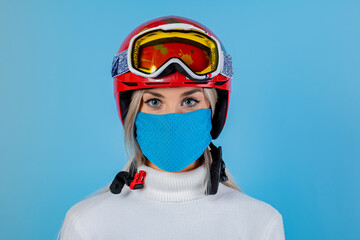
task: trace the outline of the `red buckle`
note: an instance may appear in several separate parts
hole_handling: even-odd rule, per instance
[[[146,175],[146,172],[141,170],[142,171],[137,172],[134,177],[134,179],[131,183],[130,185],[130,189],[135,190],[133,189],[138,189],[143,188],[144,184],[144,180]]]

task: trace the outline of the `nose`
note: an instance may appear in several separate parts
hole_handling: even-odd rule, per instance
[[[183,110],[176,104],[169,104],[166,109],[166,111],[165,109],[166,114],[171,113],[183,113]]]

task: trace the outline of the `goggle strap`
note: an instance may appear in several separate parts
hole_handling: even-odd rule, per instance
[[[122,52],[121,52],[114,56],[112,66],[112,77],[123,74],[129,71],[128,63],[127,62],[127,50],[126,50]]]
[[[119,53],[115,55],[113,60],[112,67],[112,77],[123,74],[129,71],[129,69],[127,59],[127,50],[124,51]],[[233,75],[232,61],[232,57],[224,52],[223,53],[224,60],[223,67],[220,73],[225,76],[231,78]]]
[[[224,62],[223,67],[220,73],[221,74],[227,77],[231,78],[233,75],[232,61],[232,57],[228,54],[224,52],[223,51]]]

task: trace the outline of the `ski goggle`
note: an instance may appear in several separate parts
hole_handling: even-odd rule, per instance
[[[176,70],[193,80],[203,80],[212,78],[219,74],[229,77],[233,76],[231,56],[225,53],[221,48],[219,41],[202,30],[191,25],[187,24],[168,24],[143,31],[135,36],[130,40],[128,49],[115,55],[112,68],[112,76],[114,77],[125,73],[129,71],[140,76],[150,78],[159,78]]]

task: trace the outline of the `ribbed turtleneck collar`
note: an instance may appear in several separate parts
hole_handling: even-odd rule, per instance
[[[165,172],[154,169],[145,165],[138,166],[138,171],[142,170],[146,172],[146,176],[144,182],[144,186],[142,189],[134,190],[132,191],[140,197],[158,201],[167,202],[182,202],[189,201],[205,197],[206,182],[207,170],[204,164],[194,169],[189,171],[179,173]]]

